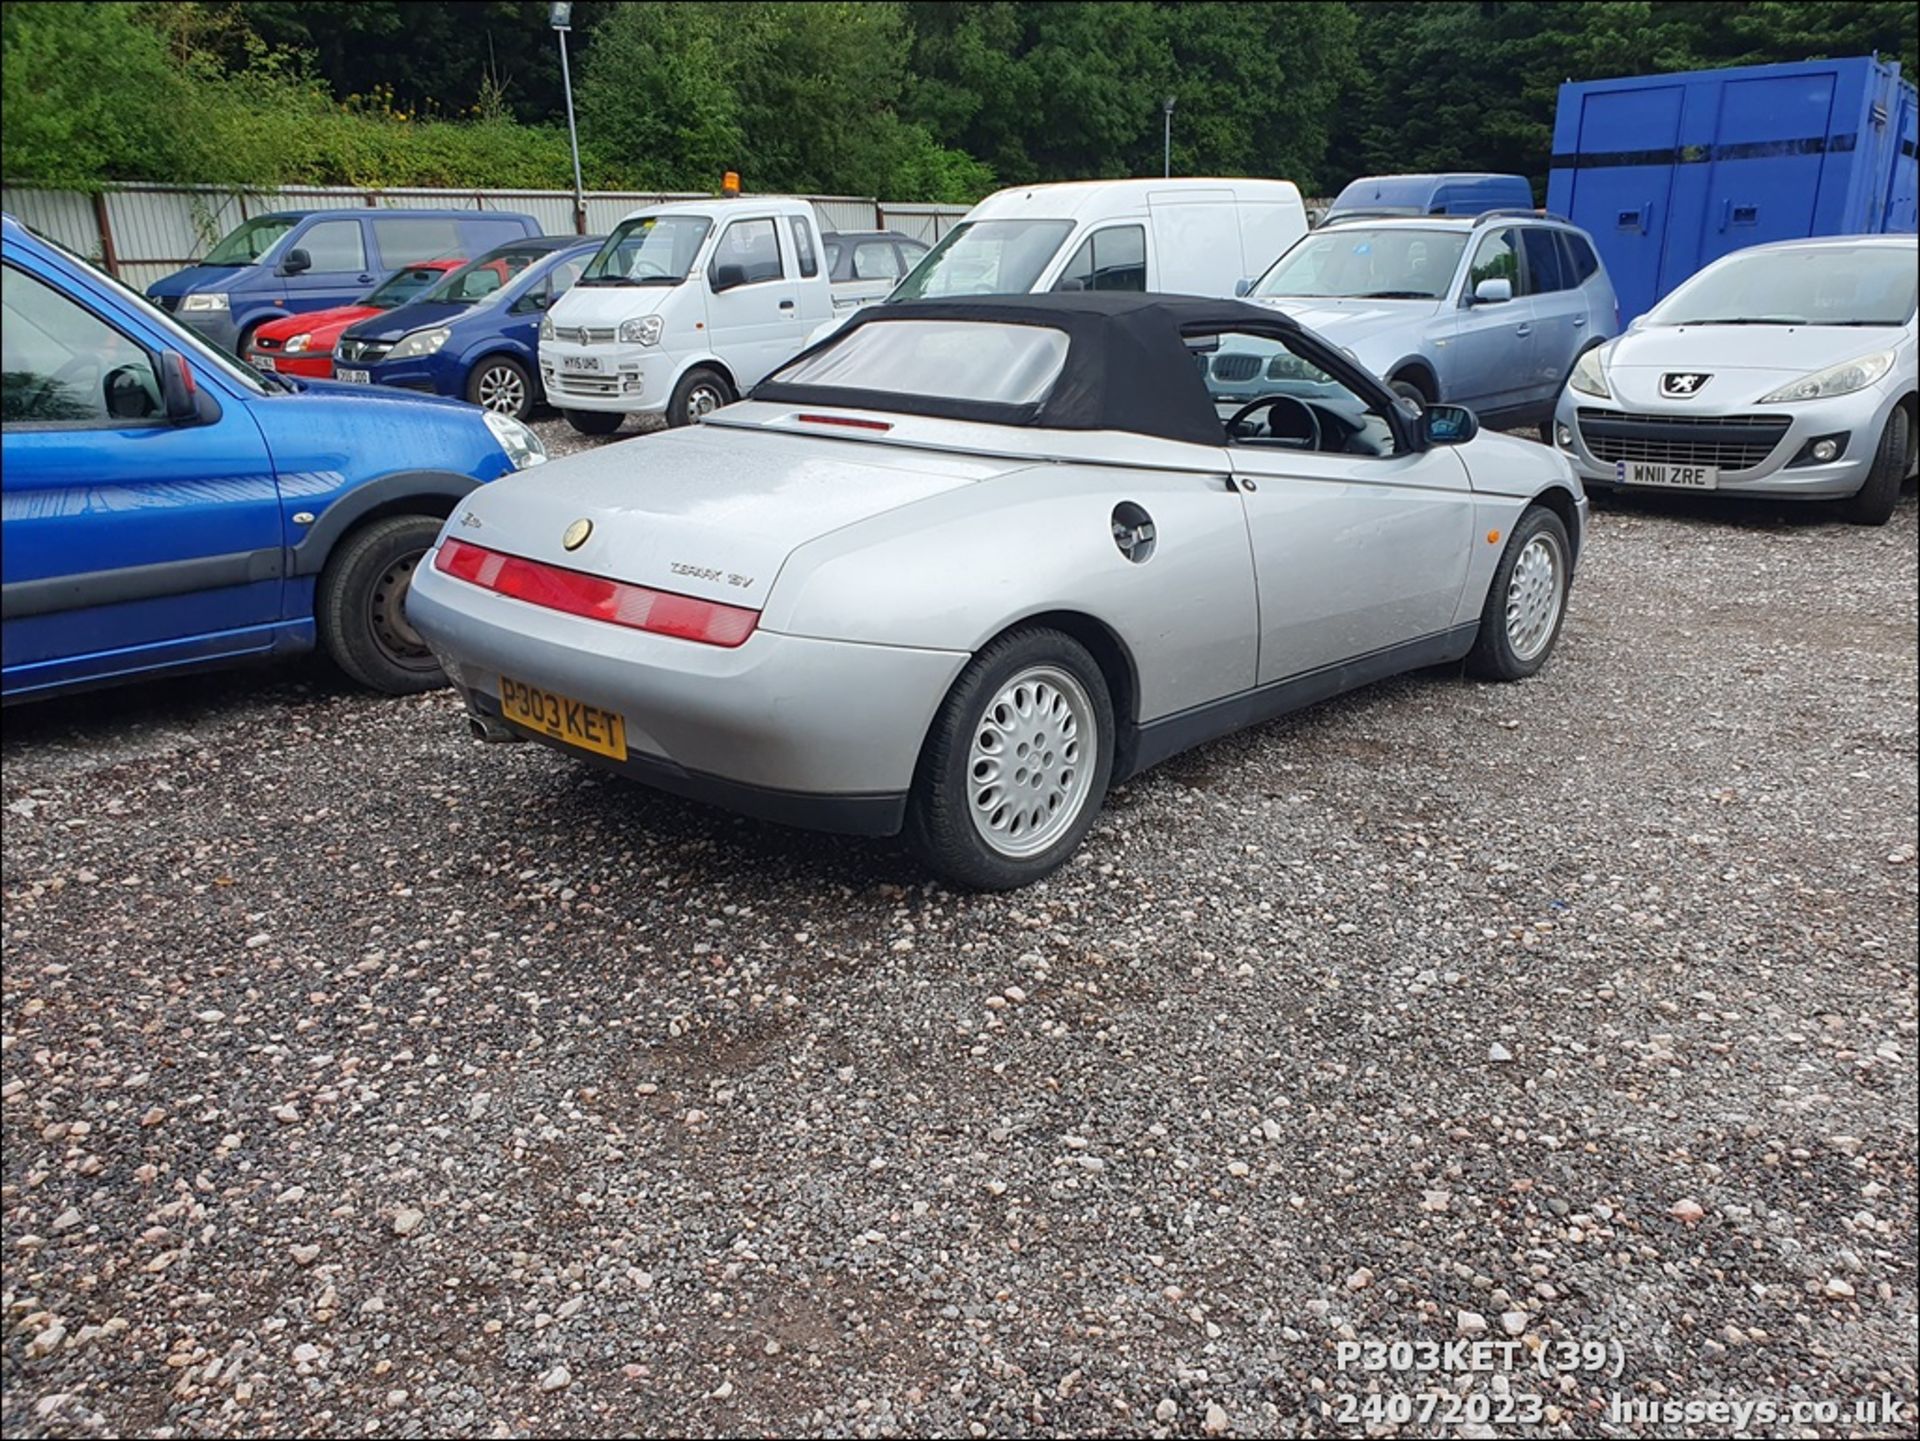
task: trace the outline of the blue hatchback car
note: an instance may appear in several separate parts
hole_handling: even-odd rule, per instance
[[[461,497],[476,486],[546,458],[537,436],[513,419],[449,401],[258,373],[187,331],[135,292],[7,218],[0,219],[0,598],[0,695],[7,701],[322,646],[349,676],[390,694],[423,690],[442,682],[437,663],[407,621],[404,606],[413,568]]]
[[[537,357],[538,329],[547,309],[577,280],[605,237],[547,237],[511,242],[480,256],[410,303],[348,327],[337,343],[333,359],[336,379],[462,397],[493,412],[524,420],[540,396]]]

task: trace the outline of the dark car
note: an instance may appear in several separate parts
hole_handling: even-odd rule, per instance
[[[413,302],[350,326],[338,341],[333,358],[335,379],[460,397],[504,415],[523,420],[541,396],[537,356],[538,329],[548,307],[577,280],[605,237],[537,237],[496,247],[457,270]]]

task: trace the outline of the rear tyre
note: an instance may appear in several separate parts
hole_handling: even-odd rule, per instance
[[[945,882],[962,889],[1008,890],[1038,881],[1057,869],[1080,844],[1103,803],[1112,768],[1115,732],[1110,694],[1098,665],[1079,642],[1051,629],[1016,630],[990,643],[967,665],[940,709],[922,753],[906,815],[906,838],[924,863]]]
[[[713,411],[732,402],[736,397],[732,387],[721,373],[706,367],[695,367],[682,377],[675,387],[667,408],[666,417],[668,426],[677,427],[697,422]]]
[[[562,410],[563,417],[576,432],[591,436],[607,436],[617,431],[625,418],[623,413],[573,410]]]
[[[436,688],[446,683],[438,661],[405,617],[405,602],[414,569],[435,540],[442,521],[430,516],[405,515],[374,521],[349,534],[336,546],[321,574],[315,603],[322,647],[343,672],[364,686],[389,694],[410,694]]]
[[[1511,681],[1531,676],[1544,665],[1554,646],[1564,620],[1571,579],[1571,546],[1561,518],[1541,506],[1525,511],[1509,539],[1488,590],[1474,646],[1465,660],[1469,673],[1487,679]]]
[[[533,403],[533,383],[528,368],[510,356],[494,355],[484,358],[474,366],[469,375],[466,387],[466,398],[472,403],[523,422],[531,412]]]
[[[237,334],[234,354],[244,363],[251,365],[251,352],[257,331],[264,322],[258,322],[246,326]]]
[[[1848,522],[1859,525],[1884,525],[1890,520],[1898,502],[1901,487],[1907,468],[1913,421],[1906,407],[1900,404],[1895,408],[1882,432],[1872,467],[1860,491],[1840,504],[1841,513]]]

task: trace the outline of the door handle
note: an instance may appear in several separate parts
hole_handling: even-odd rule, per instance
[[[779,308],[786,311],[792,311],[795,307],[795,302],[791,299],[787,299],[779,302]]]
[[[1517,326],[1514,333],[1517,338],[1527,338],[1531,333],[1532,328],[1530,324]]]
[[[1572,320],[1572,325],[1576,328],[1584,327],[1588,322],[1588,318],[1583,315],[1576,315]]]
[[[375,277],[369,273],[363,273],[358,278],[358,282],[364,284],[371,284]]]

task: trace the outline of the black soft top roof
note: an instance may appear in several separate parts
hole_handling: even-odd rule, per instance
[[[1278,312],[1235,300],[1109,292],[1082,292],[1035,295],[966,297],[873,305],[858,311],[842,330],[800,353],[805,356],[837,343],[862,326],[917,320],[951,320],[1037,326],[1065,331],[1070,343],[1062,371],[1045,399],[1030,405],[1012,405],[858,389],[785,383],[777,378],[793,361],[751,391],[751,399],[781,403],[829,405],[1066,430],[1127,431],[1216,446],[1224,439],[1217,410],[1183,335],[1237,331],[1296,336],[1302,333],[1296,322]]]

